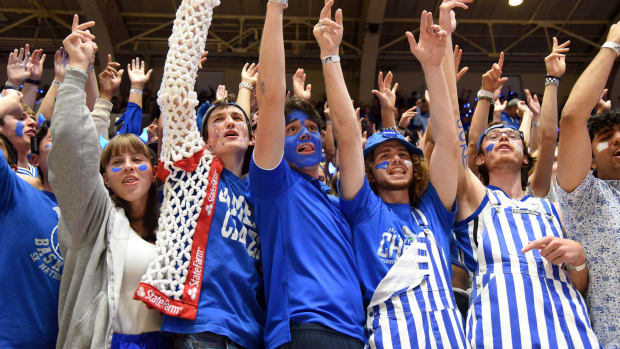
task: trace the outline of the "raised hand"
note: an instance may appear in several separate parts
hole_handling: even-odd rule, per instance
[[[217,90],[216,93],[216,100],[222,100],[227,98],[228,96],[228,92],[225,85],[219,85]]]
[[[406,33],[410,46],[411,51],[420,63],[424,66],[436,66],[440,65],[444,54],[444,49],[446,42],[447,32],[437,25],[433,24],[432,12],[423,11],[421,17],[419,42],[416,41],[412,33],[408,31]]]
[[[257,85],[256,84],[258,79],[259,65],[254,63],[250,64],[246,63],[243,68],[241,74],[241,81],[247,83],[251,84],[253,86]]]
[[[108,62],[105,70],[99,74],[99,81],[101,88],[101,97],[106,97],[111,98],[119,88],[122,81],[124,70],[117,70],[120,66],[120,64],[112,61],[111,54],[108,54]]]
[[[199,70],[203,69],[203,65],[206,63],[207,59],[207,57],[209,53],[210,52],[206,51],[201,55],[201,58],[199,62]]]
[[[320,20],[315,26],[313,32],[321,51],[321,57],[324,57],[334,55],[338,55],[340,45],[342,41],[343,33],[343,14],[341,9],[338,9],[335,14],[335,22],[332,18],[331,11],[334,4],[334,0],[326,0],[323,8],[320,14]]]
[[[378,80],[378,90],[373,90],[371,91],[379,100],[382,109],[387,110],[395,110],[396,92],[398,88],[398,83],[395,83],[393,87],[392,86],[393,75],[390,71],[383,79],[383,73],[379,71]]]
[[[16,49],[11,53],[9,55],[7,66],[7,79],[10,83],[20,86],[25,80],[30,78],[31,74],[30,70],[27,67],[30,57],[29,46],[27,43],[24,48],[20,48],[19,51]]]
[[[616,44],[620,44],[620,21],[613,25],[612,25],[609,31],[606,41],[610,41],[616,43]]]
[[[564,239],[552,236],[548,236],[528,243],[522,250],[523,254],[533,249],[537,249],[540,250],[540,255],[553,264],[559,265],[565,263],[575,266],[581,265],[585,263],[586,259],[585,253],[583,247],[578,242],[568,239]]]
[[[310,102],[311,96],[311,88],[312,88],[311,84],[305,85],[306,77],[306,73],[305,75],[304,69],[299,68],[296,72],[293,77],[293,87],[294,95],[303,99]]]
[[[605,98],[608,92],[608,89],[604,89],[601,95],[601,97],[596,106],[597,111],[597,115],[598,114],[611,110],[612,104],[611,105],[611,100],[605,100]]]
[[[27,68],[30,72],[30,79],[35,80],[40,80],[43,72],[43,66],[46,56],[41,49],[33,51],[27,64]]]
[[[504,61],[504,54],[505,53],[501,52],[498,62],[493,64],[492,68],[488,71],[482,76],[482,90],[489,91],[489,92],[494,91],[501,87],[509,78],[501,78]]]
[[[136,57],[127,66],[128,75],[131,83],[131,88],[136,88],[142,90],[145,84],[149,80],[153,70],[151,69],[145,73],[145,62],[138,57]]]
[[[401,116],[401,118],[398,126],[404,129],[408,127],[415,116],[416,114],[417,106],[415,106],[405,111]]]
[[[69,55],[70,59],[68,65],[77,67],[85,71],[86,71],[89,65],[94,59],[97,48],[95,41],[94,43],[95,36],[91,34],[88,29],[94,26],[95,22],[91,21],[82,24],[78,24],[78,16],[75,14],[73,22],[73,32],[63,40],[63,45],[65,50]]]
[[[54,68],[55,76],[54,80],[60,82],[64,81],[65,73],[66,69],[65,65],[65,61],[66,53],[63,47],[61,47],[55,52],[54,59]]]
[[[529,89],[524,89],[526,96],[527,105],[532,113],[537,116],[540,115],[541,109],[541,105],[538,98],[536,94],[532,95]]]
[[[470,3],[474,0],[443,0],[443,2],[439,8],[440,14],[439,21],[439,25],[449,34],[453,33],[456,29],[457,23],[454,10],[453,9],[457,7],[465,9],[468,9],[468,6],[464,3]]]
[[[463,50],[459,48],[459,45],[455,45],[454,53],[454,57],[456,73],[456,80],[457,82],[467,73],[469,68],[467,67],[463,67],[459,72],[459,68],[463,52]]]
[[[552,76],[559,77],[563,76],[566,70],[565,53],[569,51],[568,45],[570,45],[570,40],[558,46],[558,41],[556,37],[553,37],[553,48],[551,53],[545,58],[545,62],[547,74]]]
[[[82,31],[84,30],[90,33],[90,31],[86,29],[95,25],[94,21],[87,22],[83,24],[79,25],[79,16],[75,13],[72,22],[72,32],[78,31]],[[95,56],[93,53],[93,55],[89,57],[89,64],[90,66],[94,65],[95,60]],[[85,26],[85,25],[91,23],[93,24],[91,25]]]
[[[148,126],[146,128],[148,136],[148,139],[147,144],[150,144],[158,142],[158,127],[159,119],[153,119],[152,123]]]

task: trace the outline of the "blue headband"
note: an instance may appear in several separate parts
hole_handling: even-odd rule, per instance
[[[519,134],[522,140],[524,139],[524,136],[522,132],[517,128],[511,125],[501,124],[497,124],[492,126],[491,126],[484,131],[479,138],[477,145],[477,152],[479,152],[481,146],[483,141],[486,136],[491,130],[503,128],[507,128],[512,129],[519,132]]]

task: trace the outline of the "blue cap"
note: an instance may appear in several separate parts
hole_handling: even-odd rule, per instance
[[[407,149],[410,153],[421,156],[424,156],[423,151],[415,146],[411,143],[406,140],[406,138],[396,131],[387,129],[380,132],[375,132],[367,141],[363,153],[364,157],[365,157],[381,144],[387,141],[396,140],[402,143]]]
[[[505,124],[496,124],[487,128],[480,136],[477,145],[477,147],[476,151],[479,152],[481,146],[484,138],[485,138],[489,131],[493,130],[494,129],[507,128],[512,129],[518,131],[520,135],[522,140],[524,139],[524,136],[522,132],[517,128],[511,125]]]

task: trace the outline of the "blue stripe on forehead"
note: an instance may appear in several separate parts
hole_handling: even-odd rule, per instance
[[[300,110],[293,110],[287,115],[286,116],[285,120],[286,124],[288,124],[297,120],[298,120],[302,123],[304,123],[306,119],[310,118],[312,121],[312,118],[306,113]]]

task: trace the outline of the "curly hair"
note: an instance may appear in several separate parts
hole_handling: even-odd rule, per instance
[[[409,194],[409,202],[411,206],[417,206],[430,181],[430,177],[427,165],[425,159],[421,156],[414,154],[410,154],[410,158],[412,162],[413,175],[413,179],[408,188]],[[368,178],[369,184],[374,193],[378,195],[376,184],[376,180],[373,174],[372,170],[375,159],[375,153],[374,151],[365,158],[365,171]]]
[[[596,134],[597,134],[602,130],[608,128],[613,128],[615,125],[620,124],[620,109],[614,109],[601,114],[597,114],[593,116],[588,119],[587,127],[589,132],[590,140],[593,141]]]

